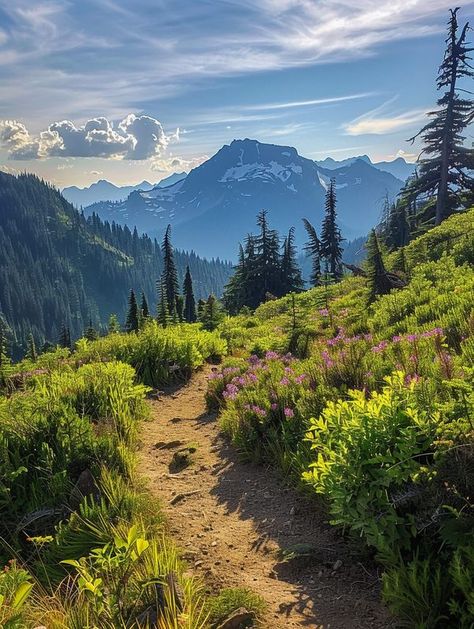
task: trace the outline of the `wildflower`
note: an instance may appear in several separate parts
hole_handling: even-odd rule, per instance
[[[290,367],[285,367],[285,369],[284,370],[286,374],[292,374],[293,372],[292,368]]]
[[[307,376],[306,374],[301,374],[295,378],[295,383],[300,384],[302,384],[303,383]]]
[[[227,384],[225,389],[223,392],[223,398],[231,400],[235,400],[239,391],[238,387],[234,384],[231,383]]]
[[[371,348],[371,351],[374,353],[380,353],[384,351],[387,348],[388,344],[386,341],[380,341],[378,345]]]
[[[329,315],[329,310],[327,308],[323,308],[318,311],[320,315],[324,317],[328,317]]]
[[[251,365],[255,365],[261,362],[258,356],[254,354],[249,357],[248,361]]]
[[[274,403],[271,404],[271,410],[276,411],[278,408],[278,404],[274,402]]]
[[[399,335],[395,335],[394,337],[393,335],[392,342],[394,343],[398,343],[402,341],[403,339],[403,337]]]
[[[407,341],[412,342],[416,341],[418,339],[418,335],[416,334],[409,334],[411,335],[407,335],[406,338]]]
[[[280,381],[280,384],[285,386],[289,384],[290,381],[289,380],[287,377],[283,377]]]
[[[279,359],[279,355],[277,352],[273,351],[267,351],[265,356],[266,360],[272,360]]]
[[[420,381],[421,377],[416,373],[411,375],[409,374],[408,373],[405,377],[405,384],[408,386],[417,384]]]
[[[252,382],[257,382],[258,380],[257,376],[255,374],[251,373],[249,373],[247,377]]]
[[[294,413],[293,409],[289,408],[290,407],[285,407],[284,409],[284,413],[285,417],[289,418],[293,418],[294,417]]]
[[[257,405],[253,405],[255,406],[252,406],[252,411],[257,415],[261,417],[265,417],[266,416],[266,412],[265,409],[262,408]]]

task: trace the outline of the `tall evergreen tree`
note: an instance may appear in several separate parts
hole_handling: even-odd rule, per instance
[[[2,315],[0,313],[0,368],[8,362],[8,347],[7,330],[7,326],[5,321]]]
[[[277,232],[269,227],[266,210],[262,210],[257,217],[257,223],[260,228],[260,233],[254,238],[255,252],[255,264],[254,271],[256,283],[251,305],[256,306],[266,300],[269,295],[279,296],[280,292],[280,249],[279,240]]]
[[[473,180],[467,171],[474,169],[474,150],[465,146],[463,132],[474,116],[473,112],[474,104],[472,100],[458,95],[460,91],[467,92],[458,87],[458,80],[474,76],[468,55],[473,49],[466,42],[469,25],[465,24],[459,36],[457,15],[459,8],[450,11],[445,55],[437,76],[437,90],[444,90],[444,94],[437,100],[437,109],[429,113],[431,120],[411,141],[421,136],[425,145],[423,152],[429,157],[420,160],[418,177],[409,183],[405,193],[412,197],[421,196],[429,201],[434,196],[433,202],[427,204],[426,219],[434,219],[437,226],[460,205],[463,191],[473,191]]]
[[[143,319],[147,319],[150,315],[148,303],[144,292],[142,292],[141,301],[140,312],[141,310],[141,316]]]
[[[125,326],[125,330],[129,333],[138,331],[139,327],[139,317],[138,308],[134,291],[131,288],[130,292],[128,306],[128,311]]]
[[[63,324],[61,328],[60,334],[59,337],[59,344],[61,347],[70,349],[71,347],[71,342],[72,344],[71,337],[70,328],[65,324]]]
[[[162,245],[163,266],[164,264],[163,275],[162,274],[164,284],[168,310],[172,317],[176,312],[176,301],[179,291],[178,276],[174,258],[173,248],[171,242],[171,225],[168,225],[165,234]]]
[[[320,251],[322,256],[327,260],[329,272],[335,281],[342,277],[342,248],[341,244],[343,240],[337,222],[336,198],[335,189],[335,181],[333,178],[330,183],[326,194],[325,209],[325,216],[322,225]]]
[[[283,244],[283,250],[281,262],[281,293],[286,294],[290,292],[301,292],[304,287],[304,282],[302,278],[301,272],[296,259],[296,247],[294,243],[294,227],[291,227]]]
[[[376,296],[385,294],[389,292],[393,286],[389,280],[385,267],[382,253],[379,241],[375,230],[372,229],[368,239],[366,247],[367,251],[368,282],[369,290],[369,303],[373,302]]]
[[[117,315],[113,314],[112,313],[109,317],[108,324],[107,328],[108,334],[111,334],[120,332],[120,326]]]
[[[183,315],[186,322],[190,323],[194,323],[197,317],[196,312],[196,304],[194,294],[192,278],[189,267],[187,265],[183,288],[184,302],[184,311]]]
[[[410,226],[408,221],[406,204],[399,199],[396,203],[392,204],[388,210],[387,217],[382,227],[382,231],[385,243],[390,250],[406,246],[410,240]]]
[[[166,289],[164,278],[162,278],[158,288],[159,295],[157,319],[160,324],[164,327],[166,327],[170,324],[171,320],[168,304]]]
[[[316,231],[312,224],[308,220],[304,218],[303,223],[309,238],[308,242],[305,244],[304,249],[307,255],[311,257],[312,267],[310,278],[311,286],[318,286],[321,282],[321,244]]]
[[[26,355],[29,359],[30,360],[34,362],[36,361],[38,356],[37,353],[36,345],[34,337],[32,332],[30,332],[28,337],[27,350]]]
[[[88,328],[87,326],[85,333],[85,338],[89,341],[93,341],[98,339],[99,335],[97,331],[94,327],[92,321],[91,317],[89,320]]]
[[[201,319],[204,329],[211,331],[215,330],[219,323],[222,318],[222,313],[221,308],[219,303],[214,295],[210,295],[205,303],[202,313]]]

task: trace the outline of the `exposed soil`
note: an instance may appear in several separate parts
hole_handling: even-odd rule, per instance
[[[196,572],[200,573],[213,592],[225,587],[247,587],[258,593],[267,601],[268,611],[263,626],[268,629],[280,629],[294,627],[323,627],[327,629],[379,629],[394,626],[380,601],[379,576],[374,566],[355,555],[355,551],[328,523],[324,508],[317,500],[313,501],[286,486],[275,473],[263,467],[242,462],[234,448],[225,442],[219,432],[215,415],[207,412],[204,399],[210,367],[195,374],[187,385],[152,400],[152,419],[143,425],[142,445],[140,453],[140,472],[149,479],[150,490],[161,498],[171,534]],[[298,544],[307,544],[311,556],[282,561],[279,555],[281,550],[293,548]],[[193,462],[182,470],[176,452],[190,444],[196,447],[195,453],[187,453]]]

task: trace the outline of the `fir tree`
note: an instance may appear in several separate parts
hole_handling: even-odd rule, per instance
[[[376,296],[386,294],[391,290],[392,286],[387,274],[384,263],[380,244],[376,232],[372,229],[366,246],[367,252],[368,281],[369,293],[369,303],[373,302]]]
[[[8,346],[7,331],[7,327],[6,323],[0,313],[0,368],[8,362]]]
[[[186,322],[190,323],[194,323],[196,320],[196,304],[194,295],[192,278],[189,267],[187,265],[183,288],[184,300],[184,311],[183,315]]]
[[[390,250],[406,246],[410,240],[410,227],[407,216],[407,209],[405,203],[399,200],[389,208],[383,231],[385,243]]]
[[[198,300],[197,311],[197,315],[198,321],[202,322],[204,311],[206,305],[206,301],[202,299],[200,299]]]
[[[170,324],[171,320],[170,313],[168,307],[168,303],[165,283],[163,278],[159,286],[159,293],[158,308],[157,319],[160,324],[165,328]]]
[[[304,249],[307,255],[311,257],[312,265],[310,280],[312,286],[318,286],[321,282],[321,244],[316,231],[312,224],[307,219],[303,219],[304,226],[307,232],[309,239],[307,243],[305,244]]]
[[[284,240],[281,264],[281,293],[286,294],[290,292],[301,292],[305,286],[302,278],[301,272],[296,260],[296,248],[294,242],[294,227],[291,227],[286,238]]]
[[[254,238],[255,252],[255,257],[254,270],[256,282],[255,290],[251,297],[252,304],[248,304],[255,307],[267,299],[270,295],[278,296],[281,294],[280,277],[280,271],[279,240],[277,232],[269,227],[266,210],[262,210],[257,217],[257,223],[260,228],[260,233]]]
[[[108,321],[108,325],[107,328],[108,334],[112,334],[120,332],[120,325],[116,314],[111,314]]]
[[[59,338],[59,344],[61,347],[70,349],[71,347],[71,337],[70,328],[65,324],[63,324],[61,330]]]
[[[125,330],[129,333],[138,331],[139,327],[139,317],[138,308],[134,291],[131,288],[130,292],[128,304],[128,311],[125,326]]]
[[[143,319],[147,319],[149,317],[150,313],[149,314],[149,309],[145,294],[146,293],[142,292],[141,301],[140,312],[141,310],[141,316]]]
[[[36,345],[34,337],[31,331],[28,336],[27,349],[26,355],[31,362],[36,362],[38,356],[37,353]]]
[[[444,94],[437,100],[437,109],[429,113],[431,120],[417,135],[411,138],[412,142],[420,135],[425,145],[423,152],[429,157],[420,160],[418,177],[410,182],[404,192],[411,198],[421,196],[429,201],[434,196],[433,202],[429,202],[425,214],[427,220],[434,218],[436,226],[458,207],[464,191],[473,191],[473,180],[466,172],[474,168],[474,150],[463,145],[464,139],[463,132],[473,118],[473,100],[459,96],[460,89],[457,84],[459,79],[468,78],[474,75],[471,67],[469,54],[473,49],[465,42],[469,27],[467,22],[458,36],[457,9],[451,10],[448,26],[447,45],[443,61],[439,69],[437,80],[437,90],[444,90]]]
[[[85,338],[89,341],[94,341],[98,339],[99,335],[97,331],[94,327],[92,321],[91,317],[89,320],[88,328],[87,326],[85,333]]]
[[[163,267],[163,273],[162,275],[164,284],[168,310],[172,317],[176,312],[176,301],[179,291],[178,276],[174,258],[173,248],[171,242],[171,225],[168,225],[165,234],[162,245]]]
[[[333,178],[330,183],[326,194],[325,209],[325,215],[322,226],[320,249],[321,255],[327,260],[329,272],[335,281],[342,277],[342,249],[341,244],[343,240],[337,224],[336,197],[335,192],[335,181]]]
[[[201,322],[202,322],[204,329],[211,331],[216,329],[219,323],[222,318],[222,314],[220,306],[217,300],[214,295],[210,295],[205,303],[202,314]]]
[[[178,295],[176,299],[176,313],[178,321],[181,323],[184,321],[184,296],[182,295]]]

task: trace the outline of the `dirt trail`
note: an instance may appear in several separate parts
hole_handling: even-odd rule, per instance
[[[143,425],[142,444],[140,455],[140,472],[148,478],[151,491],[161,498],[172,535],[197,573],[201,573],[210,587],[217,590],[223,587],[247,587],[260,594],[268,602],[268,611],[264,624],[265,629],[280,629],[292,627],[323,627],[327,629],[380,629],[392,626],[388,616],[379,600],[379,579],[373,567],[368,569],[353,556],[349,547],[326,522],[322,508],[285,486],[273,472],[264,468],[241,462],[236,452],[220,436],[214,414],[207,413],[204,398],[210,368],[206,367],[185,386],[152,401],[152,420]],[[180,472],[175,472],[170,464],[175,451],[191,443],[197,446],[193,464]],[[311,559],[300,558],[285,562],[279,559],[278,550],[290,548],[297,544],[311,544]]]

